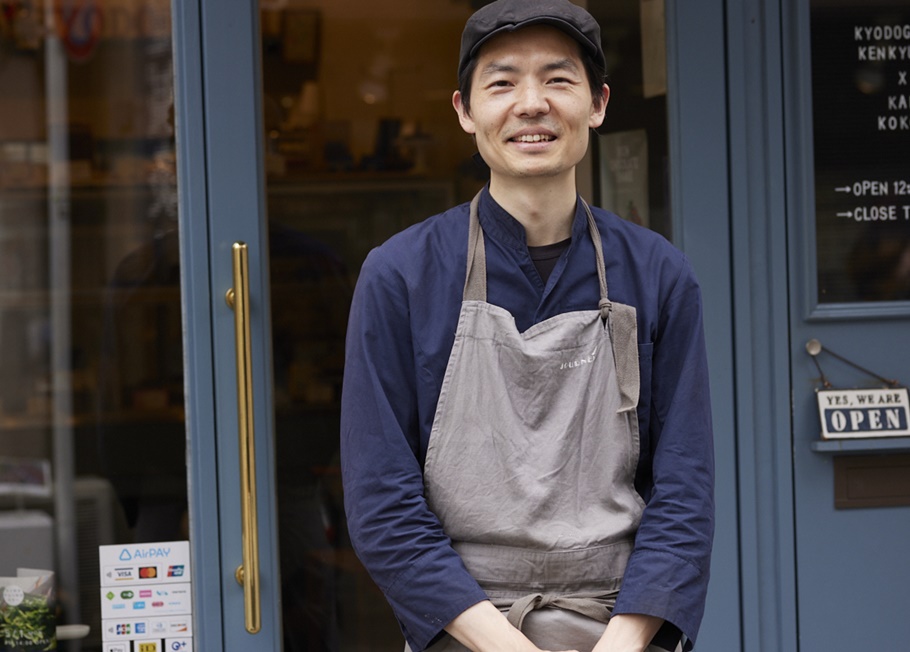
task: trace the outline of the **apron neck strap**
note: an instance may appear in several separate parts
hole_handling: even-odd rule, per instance
[[[591,210],[587,203],[582,198],[582,203],[586,212],[589,230],[595,250],[595,254],[600,290],[600,299],[598,305],[603,319],[607,320],[612,309],[612,304],[608,297],[608,291],[605,268],[602,240]]]
[[[486,292],[487,288],[486,275],[486,263],[484,241],[478,215],[478,206],[481,193],[479,192],[472,200],[470,209],[466,279],[463,294],[463,301],[477,301],[486,302]]]
[[[486,260],[483,234],[478,215],[478,207],[481,194],[480,192],[473,199],[470,208],[466,278],[463,294],[463,301],[486,301],[487,282],[486,277]],[[586,213],[589,230],[594,246],[597,270],[600,287],[600,300],[598,306],[604,319],[608,317],[612,307],[608,297],[608,293],[603,252],[602,241],[592,213],[587,203],[581,200]]]

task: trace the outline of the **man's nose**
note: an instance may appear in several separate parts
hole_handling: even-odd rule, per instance
[[[547,113],[549,109],[549,103],[546,94],[545,89],[538,84],[531,83],[522,85],[519,89],[519,95],[515,109],[517,114],[522,117],[533,117],[542,114]]]

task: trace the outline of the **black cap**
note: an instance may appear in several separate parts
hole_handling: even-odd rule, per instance
[[[499,33],[508,32],[532,25],[549,25],[561,30],[578,42],[589,56],[605,69],[605,59],[601,43],[600,27],[594,18],[584,9],[566,0],[497,0],[478,10],[468,19],[462,37],[458,71],[459,78],[483,43]]]

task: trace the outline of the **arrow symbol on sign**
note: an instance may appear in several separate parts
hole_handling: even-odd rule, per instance
[[[851,193],[852,191],[850,186],[847,186],[843,187],[836,187],[834,190],[837,192],[844,192]]]
[[[842,217],[852,217],[852,213],[853,212],[850,211],[846,212],[839,212],[838,211],[837,216]]]

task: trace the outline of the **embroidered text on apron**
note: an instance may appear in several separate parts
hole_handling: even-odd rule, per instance
[[[644,504],[632,485],[639,452],[637,413],[639,378],[635,308],[609,301],[600,235],[588,206],[584,205],[595,250],[601,300],[597,309],[560,314],[519,333],[510,312],[486,302],[486,270],[484,244],[475,198],[471,205],[468,259],[464,299],[430,437],[424,473],[427,500],[468,569],[496,605],[540,648],[590,650],[600,637],[611,612],[632,547]],[[465,650],[453,638],[446,636],[432,650]]]

